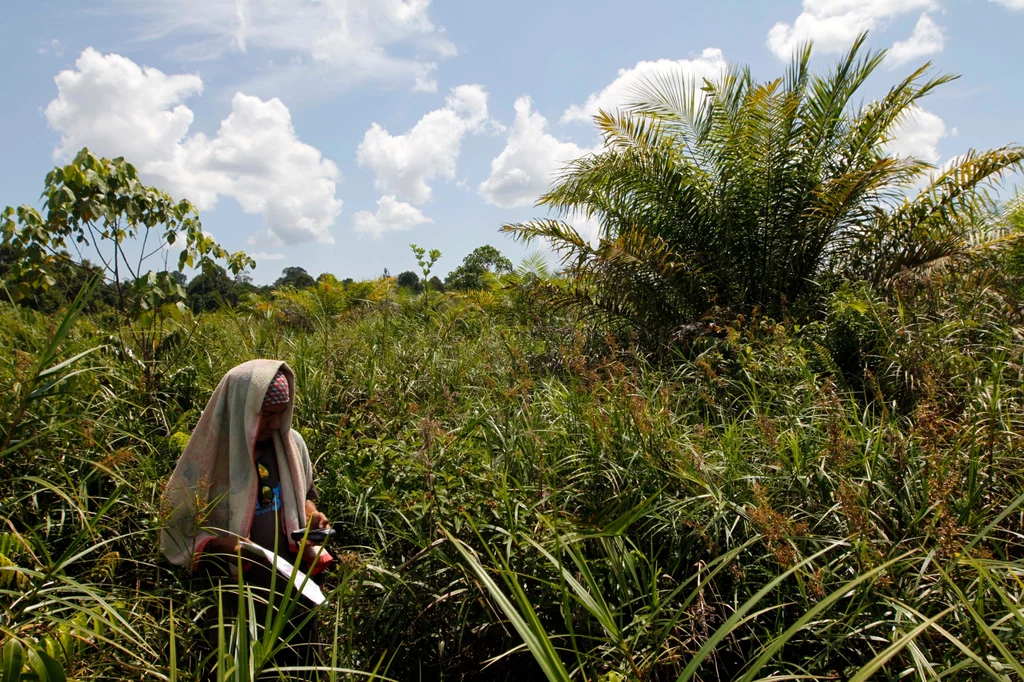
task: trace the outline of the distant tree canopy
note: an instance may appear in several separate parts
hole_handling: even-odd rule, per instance
[[[196,313],[216,310],[225,305],[233,306],[239,302],[239,285],[231,279],[223,268],[214,265],[208,268],[193,279],[186,288],[188,305]]]
[[[282,276],[274,282],[273,288],[278,289],[288,286],[299,289],[315,286],[316,281],[304,268],[296,266],[283,268]]]
[[[50,272],[54,282],[48,289],[34,289],[19,301],[23,306],[45,313],[53,313],[73,300],[81,289],[93,278],[103,279],[104,271],[102,267],[94,265],[87,260],[77,263],[69,257],[56,261]],[[98,312],[114,308],[117,304],[117,294],[107,281],[101,281],[91,293],[85,307],[86,312]],[[10,279],[12,269],[23,258],[15,244],[0,242],[0,279],[6,283],[4,287],[20,284],[20,278]],[[2,295],[4,299],[8,299],[8,292],[4,291]]]
[[[247,270],[256,266],[255,261],[243,252],[229,253],[203,231],[196,208],[187,201],[177,201],[158,188],[143,185],[134,166],[121,158],[105,159],[83,148],[71,163],[54,169],[46,178],[43,212],[31,206],[7,207],[0,211],[0,278],[5,288],[0,295],[36,310],[52,313],[68,303],[89,281],[97,281],[84,310],[94,312],[109,311],[139,334],[138,343],[149,343],[145,334],[159,334],[166,316],[180,321],[187,308],[198,314],[237,304],[246,294],[268,295],[276,288],[308,289],[323,284],[348,287],[356,283],[351,277],[341,280],[326,271],[315,280],[302,266],[288,266],[271,286],[256,286]],[[421,272],[405,271],[396,278],[398,286],[415,292],[484,289],[488,276],[513,272],[512,263],[490,244],[476,248],[444,281],[430,272],[442,253],[411,245]],[[97,257],[92,263],[76,250],[82,246],[95,248]],[[151,257],[161,262],[158,271],[148,269]],[[185,271],[199,272],[190,282]],[[77,246],[74,255],[68,250],[72,240]],[[385,268],[381,277],[390,278],[390,271]],[[176,263],[167,262],[174,251]]]
[[[411,271],[406,271],[399,274],[397,278],[397,285],[401,288],[406,288],[416,292],[422,291],[422,286],[419,275]]]
[[[485,245],[477,248],[464,259],[463,263],[450,273],[447,277],[444,284],[446,289],[457,290],[466,290],[481,289],[485,287],[485,275],[489,273],[497,275],[511,273],[513,269],[512,263],[495,248],[489,245]]]

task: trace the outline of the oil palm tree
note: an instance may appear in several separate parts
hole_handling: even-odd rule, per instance
[[[776,317],[817,290],[817,284],[831,275],[882,282],[904,268],[915,268],[955,256],[978,245],[977,230],[993,207],[988,188],[1007,171],[1021,168],[1024,147],[1012,146],[965,154],[941,172],[924,161],[891,153],[887,148],[901,124],[917,114],[917,101],[956,76],[930,74],[930,64],[919,68],[877,100],[855,109],[852,99],[885,58],[885,51],[866,51],[863,34],[827,74],[815,75],[809,68],[811,44],[800,48],[783,78],[756,84],[747,68],[730,68],[718,80],[699,83],[680,72],[651,79],[636,86],[633,102],[620,112],[600,112],[594,119],[604,138],[603,150],[572,162],[538,203],[553,210],[556,217],[506,225],[502,229],[523,241],[548,240],[559,254],[570,284],[546,289],[552,300],[584,313],[621,323],[658,344],[715,307],[738,313],[757,309]],[[589,243],[566,221],[574,217],[596,219],[600,224],[599,244]]]

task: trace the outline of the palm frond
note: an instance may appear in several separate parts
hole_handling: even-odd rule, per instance
[[[914,199],[906,201],[893,212],[882,215],[861,240],[859,266],[863,275],[875,283],[887,281],[904,269],[918,269],[945,259],[965,257],[1012,244],[989,190],[1009,171],[1019,171],[1024,163],[1024,146],[1007,146],[983,152],[970,151],[931,178],[929,182]]]
[[[515,272],[520,279],[527,278],[531,278],[539,280],[547,280],[551,275],[547,260],[543,253],[536,251],[525,256],[520,262]]]
[[[854,97],[883,62],[886,52],[866,50],[864,33],[827,73],[815,76],[809,68],[811,45],[801,46],[783,77],[758,84],[744,67],[730,67],[718,78],[699,81],[682,70],[659,73],[635,85],[628,105],[616,112],[601,111],[594,120],[605,141],[604,150],[570,162],[539,202],[565,221],[580,217],[599,222],[601,243],[593,248],[567,232],[563,221],[537,221],[506,228],[522,238],[549,238],[578,286],[572,301],[612,312],[618,319],[634,316],[630,326],[658,328],[701,317],[709,305],[781,315],[789,303],[805,298],[823,276],[858,277],[881,283],[903,269],[939,264],[986,242],[993,249],[1003,244],[976,233],[995,209],[988,190],[1007,171],[1021,168],[1022,150],[1016,146],[970,154],[937,175],[915,199],[907,200],[906,193],[932,166],[920,160],[895,155],[886,149],[900,125],[916,114],[919,100],[957,76],[932,74],[929,63],[911,72],[878,100],[855,110]]]

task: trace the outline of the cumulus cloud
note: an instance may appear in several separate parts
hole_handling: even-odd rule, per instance
[[[374,171],[376,187],[417,204],[428,202],[432,195],[431,180],[438,179],[449,181],[455,179],[457,161],[460,154],[462,139],[468,133],[478,134],[488,128],[487,93],[481,85],[463,85],[452,89],[444,107],[427,113],[411,129],[400,135],[394,135],[374,121],[357,149],[358,164]]]
[[[619,70],[618,76],[614,81],[599,92],[591,94],[584,104],[571,106],[563,114],[562,121],[587,121],[600,110],[612,111],[635,100],[634,91],[637,86],[665,75],[683,73],[695,79],[698,85],[705,79],[715,80],[728,66],[719,48],[705,48],[700,57],[690,60],[682,59],[678,60],[662,59],[655,61],[640,61],[632,68]]]
[[[265,227],[249,242],[267,246],[303,242],[333,243],[329,230],[343,205],[335,194],[338,168],[317,149],[297,139],[288,108],[277,98],[266,101],[239,93],[233,97],[231,112],[212,139],[201,133],[189,133],[194,114],[182,101],[202,91],[202,81],[197,75],[167,75],[156,69],[144,68],[117,54],[102,55],[90,48],[83,51],[73,70],[63,71],[55,78],[59,94],[43,111],[50,126],[62,136],[54,156],[64,159],[85,145],[103,156],[123,156],[138,167],[144,177],[175,195],[191,199],[200,210],[212,209],[222,195],[234,198],[246,212],[262,214]]]
[[[198,0],[164,0],[158,3],[143,3],[132,0],[121,0],[121,7],[143,18],[142,38],[159,39],[171,34],[178,36],[175,56],[184,59],[212,59],[230,52],[265,50],[280,57],[281,82],[296,77],[314,77],[321,86],[351,86],[363,82],[406,83],[418,90],[430,90],[431,74],[436,68],[435,59],[456,55],[456,47],[429,18],[430,0]],[[311,64],[322,67],[317,69],[306,68]]]
[[[915,107],[914,111],[898,128],[894,133],[894,138],[886,147],[887,151],[901,156],[912,157],[934,164],[941,158],[937,146],[940,140],[947,136],[946,126],[942,118],[931,112]]]
[[[546,131],[547,121],[542,115],[532,110],[532,100],[526,96],[518,98],[514,105],[516,116],[503,151],[491,161],[491,174],[478,188],[479,194],[489,203],[506,208],[519,207],[533,204],[548,187],[555,174],[569,162],[591,151],[573,143],[560,141]]]
[[[203,85],[199,75],[166,75],[157,69],[140,67],[131,60],[116,54],[103,55],[88,47],[76,61],[75,69],[62,71],[55,78],[58,94],[45,108],[44,113],[49,125],[61,135],[61,143],[55,152],[56,157],[67,157],[87,145],[102,153],[115,151],[135,163],[172,156],[178,144],[185,136],[193,121],[193,112],[182,103],[187,97],[202,92]]]
[[[354,228],[356,232],[369,234],[378,239],[385,231],[408,230],[422,224],[427,224],[435,222],[426,216],[418,209],[410,204],[398,201],[395,195],[385,195],[377,200],[377,212],[361,211],[357,212],[354,217]]]
[[[262,214],[267,230],[285,243],[333,242],[328,230],[341,210],[342,203],[335,195],[338,170],[334,163],[324,158],[319,150],[300,141],[295,134],[288,108],[277,98],[268,101],[238,93],[233,97],[231,114],[222,122],[216,136],[211,139],[200,133],[184,139],[170,160],[155,160],[147,165],[147,169],[165,179],[185,196],[194,197],[200,207],[213,207],[218,195],[233,196],[246,212]]]
[[[803,0],[803,11],[792,24],[781,22],[775,24],[769,32],[767,43],[772,52],[780,59],[788,60],[797,46],[812,39],[818,52],[838,52],[847,48],[861,32],[876,29],[886,21],[905,14],[922,10],[931,10],[937,8],[937,0]]]
[[[887,56],[887,60],[890,66],[895,67],[917,58],[942,51],[944,47],[945,37],[944,30],[939,26],[926,14],[922,14],[917,23],[910,37],[904,41],[897,41],[890,49]]]
[[[281,253],[274,253],[258,252],[250,254],[252,258],[258,262],[261,261],[276,261],[283,260],[287,257]]]

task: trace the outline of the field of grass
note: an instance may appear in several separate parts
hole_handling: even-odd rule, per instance
[[[218,619],[218,592],[165,563],[157,548],[162,486],[212,390],[227,368],[254,357],[282,358],[295,370],[298,390],[296,420],[313,456],[322,509],[340,525],[334,567],[323,583],[329,602],[315,613],[328,646],[324,678],[578,680],[931,679],[1024,679],[1024,459],[1024,342],[1004,303],[982,285],[946,292],[910,282],[884,297],[867,288],[841,287],[810,325],[741,317],[720,325],[708,322],[672,356],[654,363],[623,340],[585,333],[572,320],[539,308],[515,289],[412,297],[387,280],[281,294],[174,324],[155,339],[156,378],[148,381],[139,356],[102,315],[45,316],[8,305],[0,308],[3,386],[0,396],[0,628],[9,678],[17,656],[42,679],[254,679],[269,649],[225,622],[220,644],[207,627]]]

